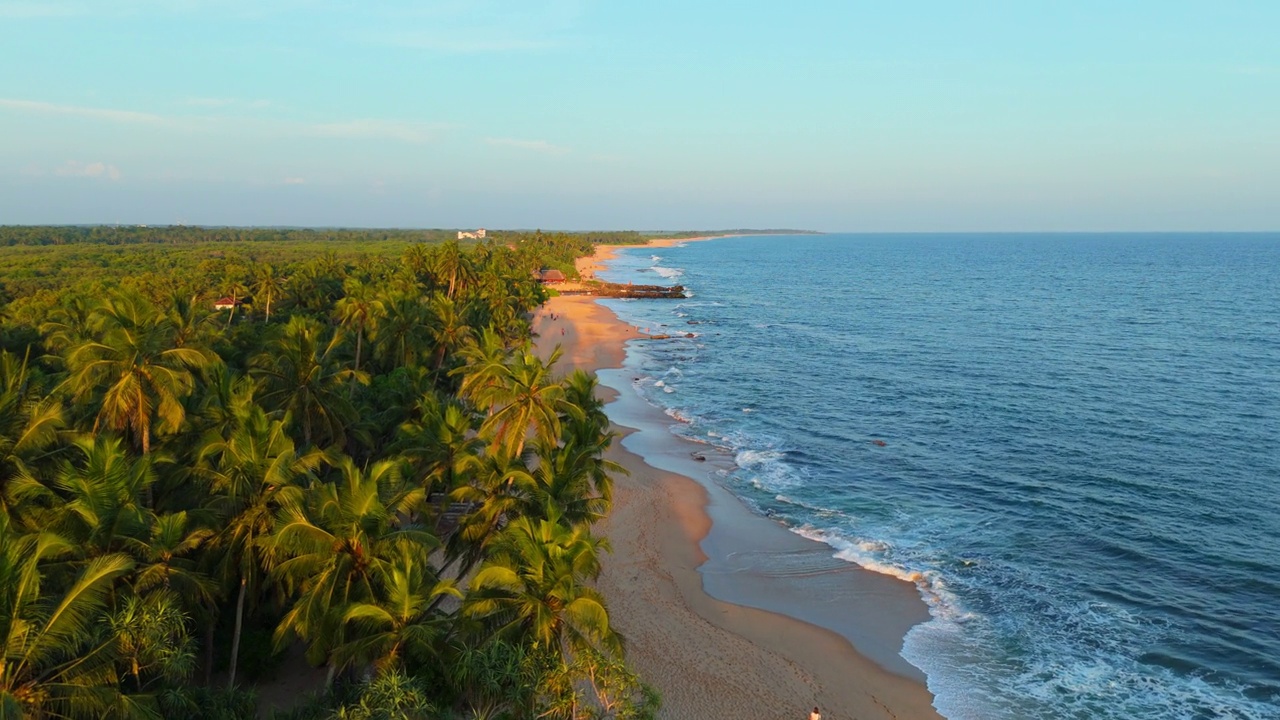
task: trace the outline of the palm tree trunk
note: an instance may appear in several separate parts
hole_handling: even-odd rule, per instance
[[[241,638],[242,624],[244,603],[246,594],[247,578],[242,576],[238,595],[232,647],[230,661],[228,685],[229,690],[234,689],[237,669],[238,652]]]
[[[150,511],[155,509],[154,495],[151,483],[147,483],[143,491],[143,502]],[[141,437],[143,457],[145,458],[149,457],[150,443],[150,430],[148,425],[143,431]]]
[[[234,318],[237,302],[237,297],[235,292],[233,290],[232,295],[232,302],[227,325],[228,329],[230,327]]]
[[[216,623],[211,620],[205,631],[205,670],[204,685],[207,687],[211,686],[214,658],[214,646]]]
[[[362,329],[357,330],[357,346],[355,358],[355,371],[359,373],[362,347],[362,335],[363,337]]]

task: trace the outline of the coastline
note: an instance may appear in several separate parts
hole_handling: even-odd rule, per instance
[[[709,479],[708,469],[732,463],[670,433],[670,418],[629,391],[625,343],[644,336],[590,296],[557,296],[536,313],[534,326],[544,358],[558,344],[564,351],[557,370],[597,372],[609,415],[620,435],[608,456],[631,472],[615,481],[615,508],[601,528],[615,549],[605,560],[599,586],[609,602],[613,621],[627,639],[629,661],[664,696],[662,718],[798,717],[816,704],[827,718],[938,718],[922,674],[898,655],[906,630],[930,617],[914,585],[835,559],[829,546],[798,536],[777,523],[749,511],[738,499]],[[601,245],[594,256],[578,260],[584,276],[602,268],[618,248]],[[652,242],[655,247],[712,238],[679,238]],[[695,462],[691,450],[697,450],[708,460]]]

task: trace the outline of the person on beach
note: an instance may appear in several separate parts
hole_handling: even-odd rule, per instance
[[[812,711],[809,715],[809,720],[822,720],[819,708],[815,706]]]

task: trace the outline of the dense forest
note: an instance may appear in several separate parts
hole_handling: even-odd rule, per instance
[[[0,227],[2,300],[0,316],[0,718],[249,718],[267,716],[258,696],[290,674],[318,672],[320,693],[272,716],[286,718],[641,718],[654,714],[659,698],[626,666],[623,644],[593,583],[609,543],[592,528],[610,509],[615,466],[603,458],[613,439],[590,375],[561,375],[531,350],[529,312],[547,298],[532,271],[571,265],[599,239],[637,241],[641,238],[506,232],[469,246],[399,232],[65,228],[43,243],[35,230]]]

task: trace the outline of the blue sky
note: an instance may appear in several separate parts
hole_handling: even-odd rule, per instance
[[[837,2],[526,0],[0,0],[0,224],[105,222],[445,227],[640,228],[796,227],[838,231],[1030,230],[1277,230],[1280,215],[1280,2],[1150,0]]]

